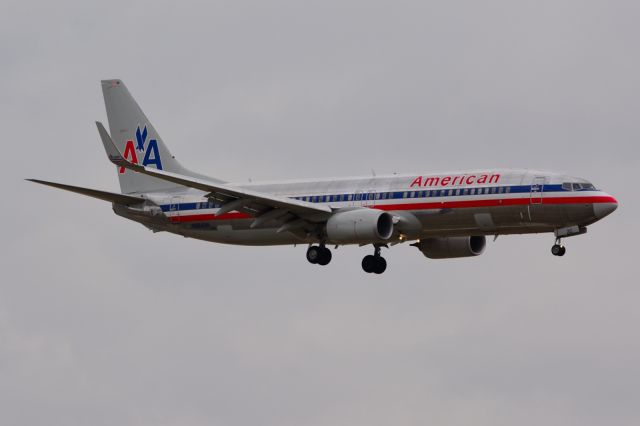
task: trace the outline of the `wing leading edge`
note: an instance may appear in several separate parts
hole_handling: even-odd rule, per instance
[[[222,204],[218,214],[219,215],[233,211],[241,211],[257,218],[252,226],[256,226],[269,220],[286,221],[282,230],[287,230],[293,227],[301,227],[303,222],[292,223],[301,218],[306,222],[322,222],[328,219],[333,211],[328,205],[316,204],[246,189],[156,169],[132,163],[125,158],[115,145],[104,127],[100,122],[96,122],[105,150],[110,161],[117,166],[124,167],[133,171],[206,192],[208,197]]]

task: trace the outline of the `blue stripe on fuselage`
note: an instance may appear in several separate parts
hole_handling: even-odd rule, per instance
[[[434,198],[448,197],[492,195],[522,193],[531,193],[531,185],[515,185],[513,186],[497,186],[436,189],[425,189],[401,191],[364,192],[341,194],[324,195],[302,196],[290,197],[290,198],[314,203],[335,202],[370,201],[382,201],[398,199]],[[222,204],[210,202],[189,202],[191,203],[168,204],[164,204],[160,206],[163,212],[176,211],[182,211],[220,208]],[[548,184],[544,185],[541,192],[547,193],[556,192],[575,192],[564,190],[560,184]],[[473,194],[470,192],[474,190]]]

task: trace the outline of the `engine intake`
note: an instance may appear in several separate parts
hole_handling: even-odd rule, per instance
[[[435,259],[456,258],[478,256],[484,252],[486,245],[486,240],[485,236],[463,236],[459,237],[446,237],[421,239],[415,246],[428,258]]]
[[[394,229],[392,215],[381,210],[365,208],[338,212],[331,216],[327,222],[326,231],[329,241],[337,243],[355,244],[370,243],[388,240],[392,236]]]

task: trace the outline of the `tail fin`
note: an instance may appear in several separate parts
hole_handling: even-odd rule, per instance
[[[170,152],[153,126],[121,80],[115,79],[101,81],[111,137],[117,147],[130,162],[147,166],[152,166],[158,169],[190,176],[201,176],[182,167]],[[121,192],[125,194],[169,190],[181,186],[128,170],[119,167],[118,174]]]

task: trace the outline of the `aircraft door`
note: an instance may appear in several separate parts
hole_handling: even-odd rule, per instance
[[[545,178],[543,177],[537,176],[533,178],[530,193],[530,204],[542,204],[543,193],[545,182]]]
[[[544,187],[546,182],[546,178],[542,176],[533,176],[530,192],[530,202],[528,206],[528,213],[530,221],[534,222],[542,220],[543,212],[543,207]]]
[[[169,214],[172,216],[179,216],[180,204],[181,198],[183,197],[172,197],[169,204]]]

